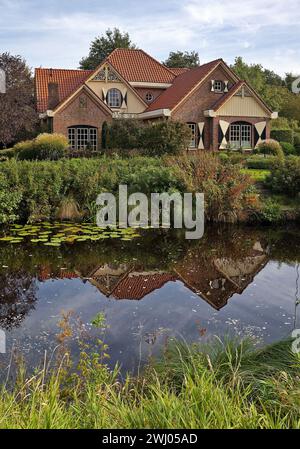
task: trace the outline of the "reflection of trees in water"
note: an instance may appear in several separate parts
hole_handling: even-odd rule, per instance
[[[36,297],[37,287],[35,282],[35,278],[31,276],[28,272],[23,270],[19,271],[5,271],[0,273],[0,328],[5,329],[11,329],[20,325],[22,321],[34,307],[37,299]]]

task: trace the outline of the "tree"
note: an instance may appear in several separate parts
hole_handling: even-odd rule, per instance
[[[168,59],[164,62],[162,63],[166,66],[170,68],[191,68],[198,67],[200,64],[199,55],[197,52],[193,51],[189,52],[184,52],[178,51],[176,52],[170,52]]]
[[[0,95],[0,142],[5,147],[10,143],[15,142],[21,134],[32,133],[38,122],[38,117],[35,110],[34,93],[34,84],[31,72],[22,56],[13,56],[8,53],[4,53],[0,55],[0,68],[3,69],[6,75],[6,93]]]
[[[128,33],[126,32],[122,33],[118,28],[114,28],[113,30],[107,29],[104,35],[95,38],[92,42],[90,46],[89,55],[81,59],[80,64],[80,69],[88,70],[92,70],[96,69],[99,64],[116,48],[127,48],[133,49],[137,47],[133,44]]]

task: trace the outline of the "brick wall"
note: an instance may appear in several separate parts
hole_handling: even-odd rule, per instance
[[[179,105],[172,115],[172,119],[187,122],[193,122],[197,123],[201,122],[205,122],[204,133],[204,145],[205,149],[211,149],[212,135],[212,120],[204,116],[204,111],[212,108],[212,107],[224,93],[211,92],[211,80],[229,80],[228,89],[234,84],[234,81],[222,67],[217,67],[204,83],[200,87],[196,89],[190,97]]]
[[[98,135],[101,136],[102,125],[104,121],[110,122],[112,119],[110,114],[106,110],[101,108],[90,96],[84,92],[79,94],[53,117],[53,132],[61,133],[68,137],[68,127],[79,125],[91,126],[98,128]]]

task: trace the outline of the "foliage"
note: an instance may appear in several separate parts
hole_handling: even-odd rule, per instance
[[[271,198],[267,198],[264,202],[261,210],[259,214],[259,218],[264,222],[270,223],[274,223],[279,222],[282,218],[282,213],[281,208],[277,201]]]
[[[188,52],[176,51],[177,52],[172,51],[169,55],[167,60],[162,63],[166,66],[170,68],[194,68],[200,66],[199,54],[195,51]]]
[[[13,148],[19,160],[57,160],[61,158],[65,155],[65,151],[69,145],[67,138],[63,135],[55,133],[51,134],[43,133],[36,137],[34,140],[21,142],[17,144]]]
[[[173,121],[161,121],[146,125],[138,120],[132,120],[115,120],[108,128],[106,134],[106,138],[109,148],[120,151],[120,155],[124,154],[124,150],[142,150],[150,156],[166,154],[177,154],[186,149],[190,140],[190,130],[185,123]]]
[[[118,48],[136,48],[132,42],[128,33],[126,32],[122,33],[118,28],[114,28],[113,30],[109,29],[106,30],[104,35],[95,38],[90,45],[89,54],[88,56],[81,59],[80,64],[80,69],[88,70],[92,70],[96,69],[99,64],[114,50]]]
[[[142,139],[143,147],[148,151],[150,155],[173,154],[178,154],[187,149],[191,138],[191,132],[187,125],[183,123],[174,121],[159,121],[143,128]]]
[[[19,218],[18,211],[22,197],[22,192],[15,190],[13,185],[10,185],[8,181],[4,175],[0,172],[0,223],[4,224],[13,222]]]
[[[169,158],[166,163],[174,167],[178,167],[185,184],[188,186],[188,191],[205,193],[205,209],[206,219],[214,221],[235,222],[243,218],[248,211],[245,211],[245,198],[253,182],[249,176],[240,172],[240,165],[223,164],[217,155],[203,152],[194,156],[186,155],[187,156]]]
[[[256,152],[257,152],[264,155],[268,155],[270,154],[275,156],[280,159],[284,159],[284,154],[280,145],[279,142],[276,141],[272,139],[268,139],[261,142],[257,145]]]
[[[277,160],[275,156],[270,156],[266,158],[262,157],[256,157],[254,156],[247,159],[246,164],[248,169],[268,170],[270,169],[273,164]]]
[[[300,132],[299,134],[298,132],[294,134],[294,142],[295,150],[296,154],[300,156]]]
[[[293,119],[289,119],[285,117],[279,117],[276,119],[271,120],[271,129],[282,130],[288,129],[295,130],[300,127],[298,121]]]
[[[266,180],[267,185],[276,193],[283,193],[287,195],[291,195],[293,197],[299,195],[300,189],[300,158],[296,156],[291,156],[282,161],[278,162],[271,168],[271,172],[270,176]]]
[[[270,173],[270,171],[265,169],[242,169],[242,171],[241,172],[248,175],[256,182],[263,182],[267,177]]]
[[[4,70],[6,75],[6,94],[0,94],[1,105],[0,112],[0,142],[5,146],[16,141],[21,133],[25,134],[33,131],[37,125],[38,119],[34,103],[34,85],[32,76],[30,70],[26,64],[25,60],[18,56],[13,56],[8,53],[2,53],[0,56],[0,68]]]
[[[289,129],[272,129],[271,132],[271,138],[279,142],[287,142],[291,144],[293,144],[293,130]]]
[[[296,153],[296,151],[294,145],[288,142],[280,142],[280,144],[285,155],[292,155]]]
[[[231,429],[283,429],[300,428],[299,388],[299,355],[292,353],[290,341],[280,342],[262,349],[254,349],[249,341],[236,342],[228,341],[200,348],[198,344],[188,346],[179,342],[167,346],[164,355],[146,368],[143,374],[135,377],[129,374],[120,382],[119,367],[110,370],[105,361],[108,355],[106,344],[99,340],[99,351],[88,355],[86,348],[82,349],[79,362],[73,367],[67,352],[55,369],[47,360],[42,369],[36,371],[35,376],[27,377],[25,367],[21,366],[14,386],[2,384],[0,400],[0,428],[68,429],[157,428],[177,429],[182,428]]]

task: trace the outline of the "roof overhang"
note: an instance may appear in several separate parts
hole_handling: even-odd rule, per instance
[[[170,83],[159,83],[145,82],[129,81],[129,84],[133,87],[149,88],[166,89],[172,86],[172,84]]]
[[[139,114],[138,117],[142,119],[148,119],[160,117],[169,117],[171,116],[171,112],[170,109],[157,109],[157,110],[146,112]]]

